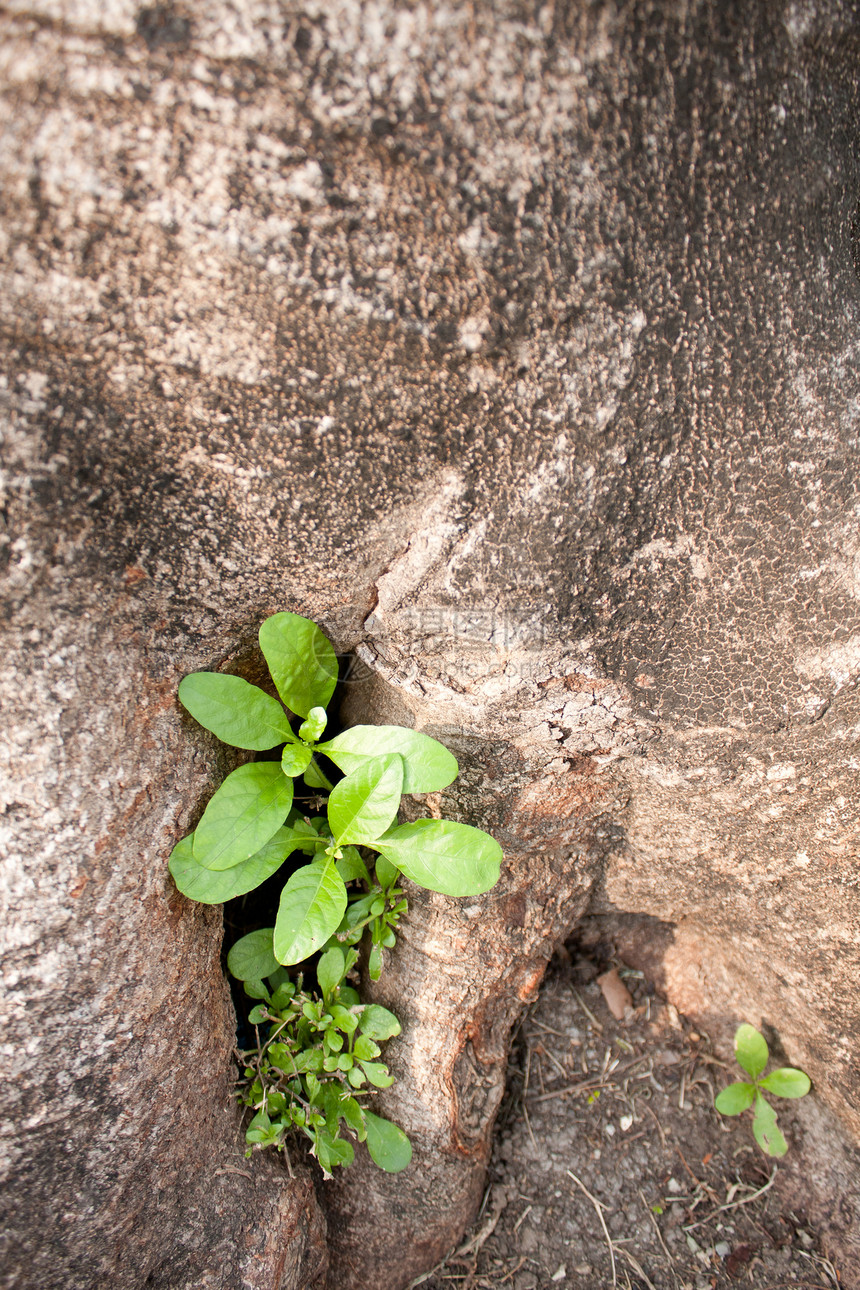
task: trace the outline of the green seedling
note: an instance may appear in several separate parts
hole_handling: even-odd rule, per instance
[[[386,1172],[399,1172],[409,1164],[412,1150],[408,1137],[397,1125],[371,1112],[363,1102],[370,1088],[385,1088],[394,1083],[386,1065],[377,1060],[381,1052],[379,1043],[400,1033],[400,1024],[392,1012],[378,1005],[362,1005],[357,992],[343,983],[358,956],[355,950],[334,946],[319,958],[316,971],[320,994],[303,991],[301,977],[295,984],[278,967],[262,981],[257,974],[270,968],[274,961],[272,928],[252,933],[235,944],[227,961],[232,973],[241,979],[252,998],[263,1000],[250,1012],[250,1020],[258,1029],[258,1047],[238,1054],[243,1075],[240,1085],[240,1101],[255,1112],[246,1132],[249,1156],[254,1147],[283,1148],[287,1135],[298,1132],[310,1140],[312,1153],[328,1177],[335,1166],[351,1164],[355,1151],[344,1130],[366,1144],[373,1161]],[[260,1027],[265,1027],[265,1038],[260,1038]]]
[[[750,1082],[734,1082],[720,1092],[715,1099],[715,1107],[722,1115],[735,1116],[754,1106],[753,1133],[762,1150],[771,1157],[783,1157],[788,1149],[786,1141],[778,1126],[776,1113],[764,1097],[764,1092],[783,1098],[800,1098],[810,1091],[810,1079],[803,1071],[788,1067],[782,1067],[761,1078],[769,1060],[769,1050],[764,1037],[751,1025],[743,1024],[736,1031],[734,1043],[737,1063],[752,1077]]]
[[[393,1172],[407,1165],[411,1151],[404,1132],[360,1105],[368,1084],[381,1089],[392,1083],[376,1043],[399,1032],[399,1022],[381,1034],[380,1009],[365,1007],[344,979],[359,957],[355,947],[365,941],[367,974],[374,981],[381,975],[385,950],[394,949],[398,924],[408,907],[400,875],[426,889],[456,898],[486,893],[498,880],[502,851],[495,839],[477,828],[449,820],[422,819],[401,825],[396,822],[402,794],[434,792],[448,786],[459,772],[456,760],[442,744],[419,731],[397,726],[357,726],[323,741],[339,669],[333,647],[314,622],[291,613],[277,613],[261,624],[259,641],[281,702],[240,678],[213,672],[194,673],[180,682],[179,700],[199,723],[233,746],[259,753],[281,747],[280,761],[249,762],[228,775],[208,804],[195,831],[175,846],[168,865],[179,891],[200,903],[218,904],[254,890],[297,854],[305,858],[286,878],[273,927],[250,933],[231,948],[227,966],[258,1004],[250,1014],[260,1036],[257,1050],[241,1054],[245,1076],[239,1096],[256,1112],[246,1134],[250,1145],[282,1147],[289,1131],[306,1135],[324,1171],[352,1161],[353,1151],[341,1128],[367,1143],[373,1160]],[[309,788],[327,793],[326,815],[306,816],[293,806],[294,780],[301,776]],[[285,968],[303,966],[320,953],[316,974],[321,993],[307,992],[291,980]],[[343,776],[335,784],[319,761],[321,755]],[[344,968],[332,986],[333,965]]]

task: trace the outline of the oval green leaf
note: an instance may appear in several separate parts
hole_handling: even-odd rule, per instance
[[[318,706],[311,709],[307,718],[301,725],[298,732],[301,739],[310,743],[315,742],[320,738],[326,727],[328,718],[324,707]]]
[[[347,776],[355,771],[366,758],[395,753],[403,758],[405,768],[402,792],[407,793],[430,792],[446,787],[457,777],[458,762],[445,746],[424,733],[399,726],[377,726],[361,725],[342,732],[326,743],[318,745],[318,750],[326,754]]]
[[[396,866],[386,859],[385,856],[380,855],[377,859],[375,866],[375,876],[377,881],[383,889],[387,890],[395,884],[399,872]]]
[[[347,891],[331,856],[303,867],[296,871],[283,889],[274,934],[274,953],[279,962],[286,965],[295,964],[315,953],[337,929],[347,904]]]
[[[336,844],[357,844],[373,842],[388,829],[395,817],[400,804],[403,780],[403,762],[400,756],[394,754],[383,757],[368,758],[333,789],[328,800],[328,819]]]
[[[412,881],[430,890],[454,897],[463,897],[487,892],[498,880],[502,853],[501,847],[490,835],[474,827],[448,820],[419,820],[395,829],[372,844]]]
[[[328,1002],[347,972],[347,954],[345,949],[339,946],[333,946],[322,955],[317,964],[317,981],[325,1001]]]
[[[305,844],[306,839],[297,835],[289,828],[282,826],[260,850],[238,865],[223,871],[206,869],[194,859],[192,850],[194,833],[183,839],[174,847],[169,860],[169,870],[179,891],[199,903],[220,904],[253,890],[269,878],[292,852]]]
[[[273,953],[273,928],[263,928],[247,934],[234,944],[228,954],[227,961],[228,969],[233,976],[242,981],[258,981],[276,971],[279,965]]]
[[[331,788],[331,784],[321,770],[315,758],[312,759],[304,775],[304,782],[306,786],[316,789],[323,788]]]
[[[370,1083],[376,1087],[382,1089],[390,1087],[394,1082],[393,1077],[389,1074],[388,1069],[383,1063],[372,1061],[360,1061],[359,1064]]]
[[[243,982],[243,986],[246,994],[251,998],[264,1000],[269,1004],[271,1001],[271,996],[264,982],[258,979],[248,979]]]
[[[272,1127],[270,1119],[268,1115],[264,1110],[255,1115],[248,1126],[245,1136],[246,1142],[253,1144],[268,1141]]]
[[[181,702],[197,721],[224,742],[239,748],[261,751],[270,749],[292,737],[288,719],[278,701],[240,677],[210,672],[198,672],[185,677],[180,683],[178,693]]]
[[[380,1005],[372,1004],[364,1007],[359,1018],[359,1026],[362,1033],[372,1039],[383,1041],[401,1033],[401,1027],[396,1015]]]
[[[371,1157],[378,1166],[387,1172],[393,1173],[400,1172],[408,1166],[412,1157],[412,1148],[409,1139],[403,1130],[391,1122],[364,1109],[364,1116],[367,1146]]]
[[[364,861],[355,847],[348,846],[344,848],[342,857],[337,860],[338,871],[345,882],[360,880],[366,881],[370,886],[370,876]]]
[[[365,1061],[371,1061],[380,1055],[380,1050],[379,1045],[366,1034],[360,1034],[356,1039],[353,1046],[353,1051],[356,1058]]]
[[[359,1141],[364,1141],[366,1136],[364,1113],[360,1105],[356,1099],[342,1094],[338,1110],[340,1116],[355,1133]]]
[[[764,1038],[755,1028],[748,1024],[743,1024],[736,1030],[734,1042],[736,1058],[739,1065],[749,1074],[756,1078],[763,1072],[767,1064],[769,1057],[768,1047]]]
[[[195,831],[192,847],[193,858],[205,869],[227,870],[243,862],[260,850],[283,824],[293,802],[293,781],[284,775],[278,763],[256,762],[239,767],[227,777],[210,801]]]
[[[752,1105],[755,1095],[755,1089],[753,1085],[745,1082],[735,1082],[724,1089],[716,1096],[714,1106],[722,1115],[733,1116],[740,1114]]]
[[[785,1098],[798,1098],[806,1095],[810,1090],[811,1082],[808,1076],[799,1069],[785,1067],[774,1070],[766,1077],[760,1081],[760,1086],[775,1095]]]
[[[313,755],[311,749],[305,746],[297,744],[287,744],[283,751],[281,762],[281,767],[284,774],[291,777],[295,777],[304,773],[310,765]]]
[[[315,623],[298,615],[282,612],[265,619],[259,630],[259,642],[277,689],[283,701],[290,710],[306,719],[314,707],[326,707],[335,687],[338,675],[338,662],[331,644]]]
[[[760,1094],[756,1094],[755,1113],[753,1121],[753,1132],[756,1140],[768,1156],[780,1158],[785,1155],[788,1149],[786,1140],[777,1124],[777,1116],[773,1109]]]
[[[354,1150],[351,1144],[345,1140],[333,1135],[325,1128],[321,1128],[316,1131],[314,1148],[312,1150],[325,1174],[329,1176],[335,1167],[351,1165],[354,1158]]]

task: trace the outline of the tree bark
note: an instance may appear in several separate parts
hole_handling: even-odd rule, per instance
[[[8,714],[4,976],[6,1088],[7,1285],[216,1287],[403,1286],[454,1242],[478,1204],[511,1027],[556,944],[585,912],[647,915],[669,928],[667,981],[704,1018],[765,1024],[858,1141],[858,952],[856,743],[860,649],[858,508],[858,23],[850,3],[526,5],[214,2],[204,9],[32,0],[4,18],[0,234],[4,347],[4,709]],[[219,959],[220,917],[177,896],[165,860],[231,762],[174,701],[183,674],[222,665],[259,680],[255,632],[263,616],[286,607],[314,618],[357,663],[345,715],[417,724],[453,747],[464,773],[443,795],[409,805],[488,827],[507,851],[502,881],[486,898],[456,902],[418,892],[377,992],[406,1023],[388,1052],[398,1081],[379,1103],[413,1135],[417,1164],[396,1179],[357,1166],[315,1194],[306,1168],[244,1158],[238,1113],[230,1097],[233,1020]]]

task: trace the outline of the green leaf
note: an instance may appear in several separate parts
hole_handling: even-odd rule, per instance
[[[799,1069],[784,1067],[773,1071],[766,1077],[760,1081],[760,1086],[775,1095],[785,1098],[798,1098],[807,1094],[811,1086],[811,1082],[808,1076]]]
[[[353,1050],[356,1058],[363,1061],[371,1061],[380,1055],[380,1047],[368,1036],[362,1033],[355,1041]]]
[[[318,839],[328,834],[327,820],[322,816],[307,817],[300,814],[297,807],[291,814],[289,822],[296,832],[311,839]]]
[[[342,1095],[340,1101],[339,1114],[356,1134],[359,1141],[364,1141],[366,1136],[364,1112],[357,1100],[351,1097]]]
[[[232,975],[243,981],[260,980],[276,970],[279,964],[273,953],[273,928],[267,928],[254,931],[246,935],[234,944],[228,954],[227,965]]]
[[[333,1081],[326,1084],[323,1093],[323,1106],[326,1116],[327,1128],[334,1136],[338,1136],[342,1097],[340,1083]]]
[[[292,781],[284,776],[278,764],[269,762],[256,762],[240,766],[227,777],[210,801],[193,835],[192,853],[195,861],[204,868],[219,871],[230,869],[255,855],[273,836],[282,825],[292,803],[293,793]]]
[[[366,864],[355,847],[349,846],[344,848],[343,855],[337,862],[338,871],[345,882],[358,879],[370,883],[370,876]]]
[[[258,1004],[249,1012],[249,1022],[254,1025],[262,1024],[266,1020],[268,1013],[267,1007],[263,1004]]]
[[[245,994],[251,998],[264,1000],[267,1004],[271,1002],[270,994],[264,982],[260,979],[247,979],[243,981],[243,987]]]
[[[732,1116],[740,1114],[752,1105],[755,1095],[754,1085],[743,1082],[735,1082],[728,1086],[719,1093],[715,1100],[715,1108],[723,1115]]]
[[[384,1064],[372,1061],[360,1061],[360,1065],[370,1083],[376,1087],[383,1089],[389,1087],[394,1081],[388,1072],[387,1068]]]
[[[753,1124],[753,1132],[756,1140],[768,1156],[775,1157],[783,1157],[787,1151],[787,1143],[777,1124],[777,1116],[773,1109],[760,1094],[757,1094]]]
[[[259,751],[268,750],[292,737],[289,721],[278,701],[240,677],[211,672],[198,672],[185,677],[180,683],[178,692],[180,701],[197,721],[224,742],[236,747]]]
[[[324,1058],[321,1049],[304,1049],[295,1054],[293,1068],[301,1073],[321,1072],[323,1068]],[[310,1073],[307,1078],[310,1082]]]
[[[389,754],[398,754],[403,758],[405,766],[402,792],[407,793],[432,792],[448,786],[458,774],[458,762],[445,746],[426,734],[400,726],[381,726],[359,725],[342,732],[329,741],[318,746],[318,751],[323,752],[347,775],[355,771],[366,758]]]
[[[373,981],[378,981],[381,977],[383,962],[382,955],[382,951],[378,945],[373,945],[368,957],[368,976]]]
[[[306,786],[317,789],[322,788],[329,788],[330,786],[315,760],[312,760],[308,768],[304,774],[304,781]]]
[[[368,916],[375,897],[373,893],[350,900],[343,922],[343,928],[353,927]]]
[[[297,818],[292,825],[294,832],[301,838],[300,849],[304,850],[307,854],[314,855],[325,849],[329,843],[328,828],[327,820],[323,817],[315,817],[311,821],[301,818]],[[295,810],[291,815],[296,815]]]
[[[179,891],[199,903],[219,904],[251,891],[260,885],[278,869],[292,852],[305,844],[305,839],[297,836],[288,827],[281,827],[260,850],[246,860],[226,870],[212,870],[204,868],[193,857],[193,834],[181,840],[173,849],[168,864],[169,870]]]
[[[395,884],[400,871],[385,856],[381,855],[376,859],[375,870],[375,874],[376,880],[384,890],[388,890]]]
[[[398,754],[364,760],[361,765],[335,786],[328,799],[328,818],[336,843],[369,843],[380,837],[393,822],[400,804],[403,780],[403,761]]]
[[[296,777],[304,773],[311,763],[313,756],[311,749],[301,745],[287,744],[283,751],[281,762],[281,768],[284,774],[291,777]]]
[[[358,1027],[359,1022],[357,1016],[346,1008],[337,1004],[333,1004],[330,1010],[338,1029],[348,1034],[353,1034]]]
[[[755,1079],[765,1070],[769,1057],[768,1047],[762,1035],[753,1026],[743,1023],[736,1031],[734,1042],[736,1059],[741,1067]]]
[[[313,1151],[324,1171],[330,1174],[334,1167],[349,1165],[354,1161],[354,1150],[351,1144],[345,1140],[334,1136],[324,1129],[319,1129],[315,1136],[315,1145]]]
[[[299,737],[306,742],[316,742],[325,730],[327,722],[327,715],[324,707],[316,706],[311,709],[306,720],[299,727]]]
[[[289,710],[307,719],[313,707],[326,707],[335,687],[338,675],[337,659],[329,641],[316,625],[306,618],[290,613],[278,613],[265,620],[259,630],[260,645],[281,698]]]
[[[345,950],[336,945],[325,952],[320,958],[317,965],[317,980],[326,1003],[347,973],[347,956]]]
[[[367,1138],[367,1146],[371,1157],[378,1166],[387,1172],[393,1173],[400,1172],[408,1166],[412,1157],[412,1149],[410,1141],[404,1131],[391,1122],[366,1110],[364,1114]]]
[[[286,1072],[293,1073],[295,1069],[295,1064],[294,1059],[289,1048],[285,1043],[279,1041],[269,1044],[267,1051],[267,1057],[272,1066],[278,1069]]]
[[[347,904],[347,892],[333,859],[329,857],[298,869],[283,888],[274,934],[274,952],[278,961],[284,964],[295,964],[315,953],[337,929]]]
[[[295,985],[291,982],[286,982],[279,985],[272,994],[271,1003],[272,1010],[279,1011],[286,1010],[290,1005],[295,994]]]
[[[359,1020],[361,1032],[372,1039],[383,1041],[401,1033],[401,1026],[396,1016],[386,1008],[376,1004],[366,1005],[361,1013]]]
[[[396,828],[372,844],[410,879],[425,888],[453,897],[463,897],[486,892],[498,881],[502,849],[490,835],[474,827],[452,821],[423,819]]]
[[[247,1143],[257,1143],[268,1140],[271,1128],[271,1122],[268,1115],[265,1111],[261,1111],[253,1117],[247,1128],[245,1138]]]

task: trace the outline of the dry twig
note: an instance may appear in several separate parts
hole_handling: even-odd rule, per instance
[[[603,1206],[588,1190],[579,1178],[572,1171],[566,1170],[568,1175],[580,1188],[595,1208],[608,1246],[610,1255],[613,1287],[617,1287],[617,1279],[614,1249],[602,1212]]]
[[[740,1200],[731,1202],[718,1207],[708,1217],[690,1225],[684,1225],[682,1229],[687,1232],[707,1224],[720,1213],[751,1203],[767,1192],[774,1183],[777,1173],[777,1166],[775,1165],[769,1180],[765,1185],[756,1191]]]

